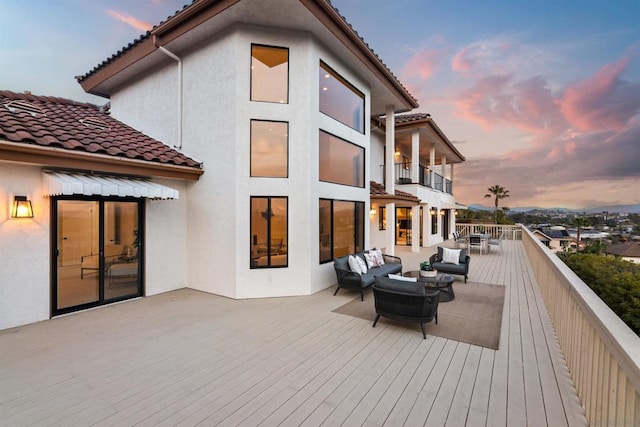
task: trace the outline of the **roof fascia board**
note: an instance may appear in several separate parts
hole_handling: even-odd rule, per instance
[[[65,149],[45,147],[9,142],[0,140],[0,160],[41,165],[45,166],[89,170],[93,169],[97,171],[133,175],[145,175],[168,178],[197,181],[204,171],[200,169],[182,166],[162,164],[97,154],[75,152]]]
[[[395,131],[408,131],[413,129],[422,128],[427,125],[434,131],[444,144],[452,150],[461,161],[465,161],[466,159],[457,149],[435,123],[432,118],[428,117],[430,118],[421,119],[395,125]],[[382,128],[386,128],[384,124],[381,120]]]
[[[405,108],[409,110],[420,107],[418,103],[389,71],[373,53],[370,49],[327,1],[319,0],[299,0],[330,32],[375,75],[378,77],[389,90],[402,100]]]

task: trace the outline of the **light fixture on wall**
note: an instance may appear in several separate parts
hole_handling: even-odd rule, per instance
[[[33,211],[31,201],[25,196],[15,196],[12,206],[11,213],[11,218],[34,218]]]
[[[458,214],[458,212],[456,208],[454,211],[454,216],[457,216]]]
[[[377,213],[377,211],[373,206],[370,211],[370,216],[375,216]]]
[[[432,216],[436,215],[436,211],[435,208],[431,208],[429,212]]]
[[[445,214],[445,210],[443,209],[444,210],[440,210],[439,214],[442,216],[446,215]]]

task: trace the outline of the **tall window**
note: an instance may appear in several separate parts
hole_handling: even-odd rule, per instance
[[[288,49],[284,48],[256,45],[252,45],[251,72],[251,101],[259,101],[281,103],[288,103],[288,76],[289,72],[288,65]]]
[[[320,262],[322,263],[331,261],[335,258],[363,250],[364,246],[364,202],[343,201],[324,199],[320,199],[319,204],[319,224],[320,246]]]
[[[364,188],[364,179],[365,175],[364,166],[365,155],[364,148],[356,145],[323,131],[320,131],[319,138],[319,179],[322,181]]]
[[[320,109],[321,112],[364,134],[364,105],[364,94],[357,89],[321,60],[319,70],[319,87]]]
[[[251,177],[282,177],[286,178],[288,175],[288,123],[282,122],[251,120]]]
[[[438,230],[438,209],[434,207],[435,208],[432,208],[430,212],[431,218],[431,233],[432,235],[437,234]]]
[[[287,249],[288,243],[288,197],[251,197],[251,268],[286,267],[288,263]]]
[[[379,220],[379,230],[386,230],[386,207],[382,206],[379,206],[379,216],[378,214]]]

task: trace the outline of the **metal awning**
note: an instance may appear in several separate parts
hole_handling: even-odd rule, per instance
[[[43,186],[44,196],[77,195],[90,195],[147,198],[154,199],[179,199],[179,191],[175,189],[143,179],[113,176],[64,172],[43,171]]]

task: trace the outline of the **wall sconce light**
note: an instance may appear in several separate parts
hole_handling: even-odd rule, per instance
[[[400,153],[399,149],[396,149],[394,153],[395,158],[396,157],[399,157],[401,153]]]
[[[15,196],[11,211],[11,218],[34,218],[33,211],[31,201],[25,196]]]
[[[376,209],[372,207],[370,211],[370,216],[375,216],[377,214],[377,210]]]
[[[454,216],[457,216],[458,215],[458,211],[456,210],[454,210]]]
[[[445,214],[445,211],[444,210],[440,210],[439,214],[442,216],[446,215]]]
[[[432,216],[436,215],[436,211],[433,207],[432,210],[431,208],[429,212]]]

